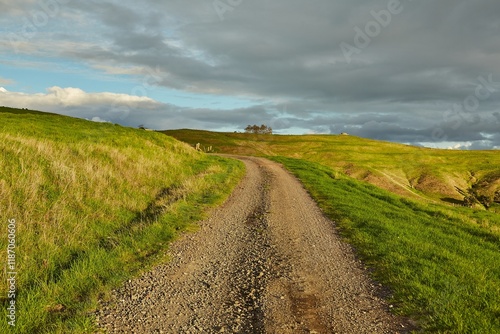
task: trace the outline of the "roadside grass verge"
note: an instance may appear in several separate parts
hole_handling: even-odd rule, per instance
[[[2,270],[0,286],[0,333],[91,333],[95,331],[92,312],[97,306],[98,298],[105,298],[113,287],[149,268],[154,264],[166,260],[165,255],[168,244],[182,232],[196,229],[196,222],[204,217],[208,209],[223,202],[244,173],[244,167],[240,162],[197,152],[185,144],[159,133],[132,129],[110,124],[96,123],[61,116],[14,109],[0,108],[0,225],[4,231],[0,232],[0,249],[7,249],[7,223],[9,219],[16,219],[16,327],[7,325],[7,291],[6,270]],[[7,252],[2,252],[1,262],[7,259]]]
[[[464,208],[453,208],[443,205],[424,203],[398,196],[364,182],[358,181],[317,163],[282,157],[269,158],[281,163],[301,180],[306,188],[328,217],[335,221],[341,233],[355,249],[366,265],[372,269],[374,278],[392,290],[391,303],[395,304],[394,313],[414,318],[425,333],[500,333],[500,216],[489,211],[475,211]]]

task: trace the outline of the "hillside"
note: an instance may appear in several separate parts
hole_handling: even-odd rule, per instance
[[[222,133],[194,130],[171,130],[164,133],[192,145],[200,143],[202,147],[212,146],[214,152],[246,155],[267,156],[281,156],[302,159],[322,164],[359,180],[363,180],[400,195],[416,198],[424,198],[458,204],[463,198],[455,187],[465,190],[475,186],[480,194],[491,196],[500,189],[500,151],[462,151],[421,148],[399,144],[366,139],[352,136],[318,135],[288,136],[284,135],[257,135],[237,133]]]
[[[11,236],[0,238],[0,249],[7,249],[7,242],[15,244],[13,262],[8,265],[17,273],[14,280],[15,294],[8,297],[7,272],[2,270],[0,289],[0,301],[3,319],[7,318],[7,306],[15,300],[16,331],[21,333],[61,333],[91,331],[94,326],[87,313],[96,306],[97,298],[107,295],[110,289],[161,259],[168,245],[181,231],[194,228],[192,223],[200,219],[208,208],[221,203],[229,194],[243,173],[242,163],[197,152],[187,145],[158,133],[133,129],[105,123],[97,123],[46,113],[1,107],[0,115],[0,220],[4,229],[1,236],[7,236],[7,223],[13,223]],[[1,321],[0,332],[8,333],[7,322]]]
[[[0,240],[0,248],[13,250],[13,260],[9,258],[8,268],[16,271],[13,284],[8,271],[3,271],[0,286],[0,303],[6,319],[9,306],[15,301],[16,333],[69,333],[96,332],[94,314],[98,299],[110,300],[111,290],[168,258],[165,254],[171,242],[183,231],[197,229],[194,223],[204,217],[207,210],[221,203],[232,191],[245,171],[241,162],[199,152],[192,148],[199,142],[201,150],[246,155],[270,156],[297,176],[309,193],[368,267],[374,278],[390,290],[387,296],[395,314],[409,316],[426,332],[498,333],[499,274],[497,268],[500,240],[500,223],[496,205],[488,211],[442,205],[462,198],[454,187],[472,188],[484,194],[498,191],[499,175],[499,155],[497,151],[469,152],[424,149],[348,136],[265,136],[186,130],[164,132],[188,143],[183,143],[163,134],[28,110],[0,108],[0,217],[9,236]],[[290,212],[279,214],[271,210],[258,215],[248,208],[249,216],[236,222],[247,221],[274,214],[287,227]],[[242,233],[235,233],[242,246],[235,247],[242,253],[256,238],[240,241]],[[221,233],[216,227],[214,237],[196,243],[209,246]],[[264,192],[272,191],[270,183],[255,186]],[[279,200],[288,191],[273,189]],[[300,248],[295,253],[317,247],[313,237],[314,244]],[[8,332],[7,322],[0,324],[0,332]],[[382,188],[413,198],[409,199],[388,192]],[[260,235],[266,231],[256,226],[255,232]],[[205,259],[206,251],[193,260]],[[287,240],[288,229],[281,234]],[[13,298],[9,289],[14,283]],[[288,240],[282,244],[289,250]],[[286,209],[290,203],[282,203]]]
[[[474,209],[462,207],[463,197],[456,188],[471,189],[481,195],[491,196],[499,190],[500,172],[500,151],[455,151],[420,148],[347,136],[300,136],[256,135],[188,130],[174,130],[165,133],[193,145],[200,143],[201,149],[232,154],[265,156],[280,163],[299,179],[326,216],[330,218],[347,242],[353,246],[358,256],[370,270],[374,278],[388,288],[388,296],[395,314],[409,316],[424,333],[498,333],[500,326],[499,318],[500,274],[498,270],[500,238],[500,205],[492,204],[487,211],[483,205],[476,204]]]
[[[366,182],[355,180],[320,164],[292,158],[274,157],[270,159],[281,163],[299,179],[321,208],[323,213],[330,218],[348,243],[354,246],[357,254],[370,269],[374,278],[388,288],[388,297],[394,313],[411,317],[421,329],[414,333],[488,333],[495,334],[500,332],[500,273],[498,265],[500,261],[500,216],[490,211],[448,206],[443,204],[411,199],[396,195]]]

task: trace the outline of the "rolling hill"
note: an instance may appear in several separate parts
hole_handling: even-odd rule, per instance
[[[304,135],[300,136],[282,135],[260,135],[237,133],[222,133],[185,129],[165,131],[162,132],[192,145],[200,143],[202,147],[211,147],[214,152],[233,154],[264,156],[282,156],[316,162],[359,180],[362,180],[397,194],[409,197],[460,204],[463,197],[456,188],[464,190],[475,187],[480,195],[494,196],[495,192],[500,190],[500,151],[462,151],[422,148],[343,135]]]
[[[0,286],[0,301],[2,318],[7,319],[9,302],[15,301],[16,331],[20,333],[62,333],[91,331],[94,325],[87,312],[95,308],[98,297],[105,295],[115,286],[161,259],[168,245],[180,232],[193,227],[192,223],[200,219],[208,208],[217,205],[227,197],[243,173],[243,166],[238,162],[197,152],[187,145],[162,134],[34,111],[1,107],[0,112],[0,220],[4,229],[0,234],[7,237],[7,223],[14,222],[8,238],[0,237],[0,249],[7,249],[7,243],[13,241],[13,266],[9,272],[16,272],[14,279],[15,296],[7,297],[11,287],[7,283],[8,273],[2,270]],[[8,322],[0,321],[0,332],[9,333]]]
[[[500,273],[498,269],[500,240],[499,206],[495,204],[487,210],[477,203],[472,209],[461,207],[462,195],[457,189],[472,189],[480,195],[491,196],[500,188],[500,155],[498,151],[456,151],[425,149],[349,136],[299,136],[255,135],[188,130],[156,132],[127,128],[107,123],[97,123],[43,112],[0,107],[0,218],[6,228],[14,223],[13,238],[0,238],[0,248],[6,249],[13,239],[15,244],[16,331],[21,332],[52,333],[79,333],[96,331],[92,315],[99,298],[108,296],[112,288],[165,259],[163,250],[183,231],[197,229],[195,224],[210,208],[223,202],[243,175],[244,169],[240,162],[215,155],[207,155],[192,149],[199,143],[202,151],[244,155],[266,156],[281,163],[299,178],[311,195],[370,269],[375,279],[390,289],[388,296],[397,313],[412,317],[427,332],[496,333],[499,328]],[[7,309],[13,298],[8,297],[7,271],[3,271],[0,286],[0,304],[5,319],[9,313]],[[7,321],[0,324],[0,332],[8,332]]]
[[[192,145],[199,143],[202,149],[211,147],[211,151],[236,154],[266,156],[270,159],[279,162],[298,178],[323,211],[334,223],[337,229],[356,250],[357,254],[370,269],[375,280],[387,287],[389,300],[394,306],[393,312],[413,318],[423,333],[497,333],[500,329],[500,272],[497,265],[500,260],[500,219],[498,203],[486,208],[478,203],[471,208],[460,205],[463,198],[455,187],[468,188],[490,196],[499,190],[500,155],[499,151],[455,151],[426,149],[347,136],[287,136],[238,134],[188,130],[176,130],[164,132]]]

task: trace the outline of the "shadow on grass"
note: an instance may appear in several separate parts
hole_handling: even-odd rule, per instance
[[[120,236],[124,233],[130,233],[131,231],[139,229],[154,222],[165,212],[168,207],[179,200],[182,196],[174,191],[180,187],[173,185],[173,186],[162,188],[156,196],[154,200],[150,202],[145,210],[136,213],[136,216],[132,220],[125,224],[121,225],[121,227],[114,231],[113,235],[99,240],[99,246],[109,251],[116,247],[120,242]]]
[[[456,198],[441,198],[441,201],[452,204],[459,206],[461,206],[463,205],[463,201],[455,199]]]

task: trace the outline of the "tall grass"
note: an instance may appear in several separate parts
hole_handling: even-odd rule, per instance
[[[367,183],[358,181],[317,163],[282,157],[271,158],[281,163],[299,178],[326,214],[335,221],[342,233],[356,249],[358,253],[373,270],[374,277],[392,290],[391,302],[395,305],[395,312],[414,318],[426,333],[500,333],[500,216],[491,212],[454,208],[442,205],[424,203],[397,196]]]
[[[4,319],[0,322],[0,332],[46,333],[93,332],[93,322],[88,312],[96,307],[96,300],[125,279],[161,259],[169,242],[203,216],[206,209],[219,203],[229,194],[244,171],[241,163],[199,153],[188,146],[162,134],[40,113],[0,108],[0,224],[3,230],[0,234],[0,249],[7,249],[7,223],[10,218],[17,221],[16,242],[17,295],[16,326],[11,328]],[[0,283],[1,318],[6,319],[7,298],[6,269]],[[0,256],[2,264],[7,257],[6,253]]]

